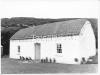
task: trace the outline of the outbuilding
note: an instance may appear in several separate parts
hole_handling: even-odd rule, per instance
[[[1,44],[1,56],[3,56],[3,46]]]
[[[53,60],[55,59],[57,63],[75,64],[80,64],[83,59],[86,60],[91,56],[95,55],[96,53],[95,38],[92,26],[91,25],[90,21],[89,21],[86,19],[74,19],[76,20],[72,20],[59,22],[50,23],[33,27],[31,27],[23,29],[20,30],[13,35],[10,40],[10,58],[20,59],[20,56],[26,57],[30,57],[34,60],[39,61],[42,59],[46,59],[47,58]]]

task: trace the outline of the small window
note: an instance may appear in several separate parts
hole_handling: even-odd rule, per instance
[[[76,61],[74,62],[78,62],[78,59],[77,58],[73,59]]]
[[[61,44],[57,44],[57,53],[62,53],[62,45]]]
[[[18,53],[20,53],[20,46],[18,46]]]

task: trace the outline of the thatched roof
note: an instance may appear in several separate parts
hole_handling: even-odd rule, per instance
[[[77,20],[73,20],[58,22],[50,23],[46,24],[33,27],[29,27],[29,28],[22,29],[15,33],[16,34],[12,36],[11,39],[13,40],[17,39],[15,40],[20,39],[18,40],[22,39],[26,39],[33,38],[33,34],[35,36],[42,36],[55,35],[60,36],[58,35],[64,36],[68,36],[79,35],[80,32],[82,27],[83,27],[84,23],[88,20],[84,19],[75,19]]]

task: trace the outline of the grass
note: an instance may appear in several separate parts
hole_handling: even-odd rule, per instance
[[[38,74],[53,73],[96,73],[97,71],[98,65],[96,64],[90,64],[78,65],[72,64],[74,65],[70,64],[65,64],[51,63],[19,63],[18,64],[19,60],[7,58],[1,58],[1,73],[4,74],[35,74],[40,73]]]

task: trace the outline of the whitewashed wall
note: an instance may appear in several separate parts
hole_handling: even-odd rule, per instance
[[[79,36],[75,36],[69,37],[71,36],[67,37],[58,37],[52,38],[38,39],[34,40],[34,43],[41,43],[41,59],[45,59],[47,56],[50,60],[51,57],[51,59],[55,58],[58,63],[75,63],[74,58],[78,58],[79,56],[79,42],[77,41],[78,37]],[[61,43],[62,45],[62,53],[57,53],[57,43]]]
[[[27,39],[29,40],[25,39],[27,40],[11,40],[10,43],[10,58],[19,58],[19,56],[29,57],[29,56],[33,58],[34,60],[34,42],[33,44],[32,39]],[[20,46],[20,56],[18,53],[18,46]]]
[[[35,49],[34,44],[36,43],[40,43],[41,45],[41,59],[45,59],[47,56],[49,60],[51,57],[51,59],[55,58],[58,63],[62,63],[75,64],[79,64],[81,60],[82,57],[88,58],[90,56],[94,55],[96,53],[95,46],[95,39],[94,35],[93,30],[91,27],[91,24],[88,22],[87,21],[81,31],[80,35],[78,36],[74,36],[60,37],[48,38],[38,39],[40,38],[36,39],[16,40],[11,40],[10,43],[10,57],[13,58],[19,58],[18,51],[18,45],[22,46],[21,47],[21,54],[19,55],[26,57],[32,57],[30,58],[35,59]],[[62,53],[57,53],[57,43],[61,43],[62,45]],[[79,61],[77,62],[75,62],[75,58],[78,58]]]
[[[70,63],[74,63],[74,58],[77,57],[78,59],[78,56],[79,52],[78,54],[79,48],[79,42],[77,41],[78,37],[79,36],[73,36],[75,37],[71,36],[73,37],[61,37],[49,38],[39,39],[35,39],[31,40],[33,39],[25,40],[11,40],[10,43],[10,58],[17,58],[18,60],[19,56],[30,57],[33,59],[34,59],[35,54],[34,54],[35,52],[34,43],[41,43],[41,59],[45,59],[47,57],[52,59],[55,58],[58,63],[67,63],[65,62]],[[61,43],[62,45],[62,53],[57,53],[57,43]],[[21,50],[20,55],[18,55],[18,46],[22,47],[20,48]]]
[[[81,52],[80,53],[80,57],[84,57],[89,58],[87,57],[92,56],[96,54],[96,43],[94,34],[93,29],[89,21],[87,21],[81,31],[80,36],[79,43],[80,41],[80,47],[79,45]]]

